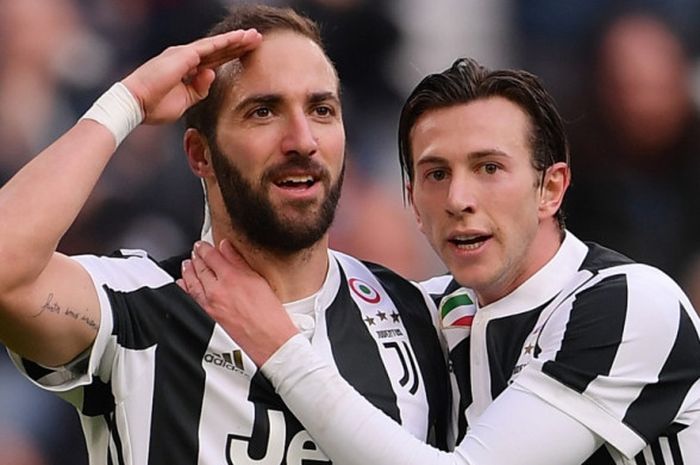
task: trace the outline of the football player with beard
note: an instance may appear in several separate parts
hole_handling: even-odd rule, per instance
[[[87,255],[68,257],[55,251],[57,243],[80,211],[120,141],[139,123],[155,124],[175,121],[186,112],[185,150],[191,170],[203,180],[211,216],[210,242],[235,244],[255,270],[267,280],[295,324],[323,358],[372,403],[416,437],[444,448],[448,441],[447,423],[450,393],[446,366],[431,299],[415,286],[383,268],[328,249],[328,233],[342,184],[345,140],[337,72],[323,49],[316,24],[290,10],[246,5],[233,10],[208,37],[187,45],[169,48],[134,71],[104,94],[76,125],[21,170],[0,191],[0,256],[7,265],[0,272],[0,339],[8,346],[16,366],[37,385],[60,394],[78,408],[92,464],[214,464],[330,462],[239,345],[176,283],[181,271],[191,271],[191,262],[180,258],[158,264],[141,250],[123,250],[110,258]]]

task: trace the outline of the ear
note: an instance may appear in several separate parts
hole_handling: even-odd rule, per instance
[[[558,162],[549,167],[546,171],[542,186],[540,188],[540,201],[538,209],[540,219],[545,219],[554,216],[561,206],[567,189],[570,183],[571,174],[569,166],[563,162]]]
[[[183,141],[184,149],[186,153],[189,166],[194,174],[201,178],[208,178],[214,176],[213,167],[211,161],[211,155],[208,144],[201,132],[193,128],[188,128],[185,133]]]
[[[410,181],[406,181],[405,188],[408,195],[408,201],[411,206],[414,213],[415,218],[420,231],[424,233],[426,232],[423,229],[423,225],[420,214],[415,204],[414,199],[414,192],[413,187]]]

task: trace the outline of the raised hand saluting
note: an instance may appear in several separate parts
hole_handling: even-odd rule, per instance
[[[240,56],[253,49],[261,43],[262,37],[256,30],[238,30],[201,39],[186,45],[169,47],[159,55],[149,60],[125,78],[122,82],[139,102],[144,115],[144,123],[153,124],[177,120],[192,105],[205,98],[215,77],[215,68]]]

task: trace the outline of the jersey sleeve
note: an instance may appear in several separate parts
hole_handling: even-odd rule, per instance
[[[118,333],[133,333],[134,328],[128,328],[124,321],[115,313],[115,307],[119,304],[108,294],[150,286],[159,286],[174,280],[158,267],[143,251],[131,250],[123,250],[118,257],[102,257],[86,255],[72,257],[86,269],[92,279],[100,304],[100,326],[95,340],[89,349],[67,365],[59,367],[44,367],[8,350],[10,357],[20,372],[41,388],[57,393],[81,410],[85,409],[85,394],[82,388],[92,386],[94,391],[104,391],[104,387],[111,379],[117,353]]]
[[[674,283],[659,271],[642,265],[630,265],[599,275],[595,283],[576,293],[557,308],[541,329],[535,357],[514,381],[515,385],[529,390],[585,425],[630,459],[675,422],[683,423],[681,406],[698,400],[687,398],[698,394],[692,387],[700,378],[700,344],[698,338],[698,320],[690,304]]]
[[[602,440],[579,422],[526,390],[515,387],[509,388],[491,405],[453,453],[442,452],[418,440],[361,396],[329,366],[316,355],[303,337],[295,335],[260,369],[271,381],[280,395],[324,451],[335,462],[350,465],[363,465],[369,463],[377,465],[503,465],[579,465],[602,444]]]

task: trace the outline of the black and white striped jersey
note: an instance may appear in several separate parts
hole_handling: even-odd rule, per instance
[[[75,256],[90,274],[98,292],[102,311],[101,327],[90,353],[65,368],[49,370],[11,354],[19,369],[40,386],[58,393],[79,410],[92,465],[221,465],[293,465],[330,463],[240,347],[176,285],[167,265],[154,263],[144,252],[130,250],[113,257]],[[419,288],[382,267],[365,263],[331,250],[329,271],[322,289],[312,298],[287,307],[288,311],[308,314],[291,316],[311,339],[312,348],[333,366],[359,392],[415,436],[445,449],[448,439],[449,384],[443,345],[436,329],[437,321],[432,299]]]
[[[458,432],[460,439],[499,394],[512,384],[529,391],[574,418],[604,439],[605,445],[586,461],[585,465],[681,465],[700,464],[700,359],[699,320],[687,298],[671,279],[655,268],[635,263],[621,255],[594,244],[585,244],[568,232],[562,247],[548,264],[512,293],[496,302],[478,309],[473,292],[462,289],[448,275],[424,283],[448,321],[443,330],[450,346],[451,371],[460,393]],[[450,314],[455,305],[446,305],[446,300],[465,295],[459,319]],[[523,434],[527,434],[534,425],[523,425]]]

